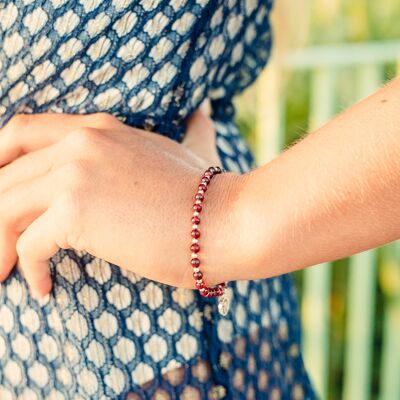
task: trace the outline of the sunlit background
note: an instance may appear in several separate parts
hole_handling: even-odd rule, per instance
[[[276,0],[274,16],[275,51],[271,62],[255,86],[237,100],[238,121],[255,152],[259,163],[267,162],[288,145],[309,131],[319,126],[346,107],[369,94],[400,72],[400,0]],[[305,363],[321,399],[371,400],[400,400],[400,244],[396,242],[377,250],[370,251],[328,265],[316,266],[296,275],[301,301]]]

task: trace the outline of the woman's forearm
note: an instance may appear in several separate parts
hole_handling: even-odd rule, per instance
[[[287,150],[273,161],[241,177],[233,198],[237,228],[228,228],[226,247],[235,255],[235,261],[217,268],[219,275],[216,280],[246,279],[267,277],[288,272],[325,261],[336,259],[387,243],[400,237],[400,80],[397,79],[366,99],[355,105]]]
[[[171,140],[126,126],[113,117],[104,115],[81,116],[41,115],[12,120],[2,130],[0,192],[2,196],[0,210],[4,241],[0,243],[3,257],[0,267],[0,282],[7,277],[18,256],[28,284],[40,294],[48,293],[51,283],[46,261],[61,247],[82,250],[151,279],[176,286],[195,287],[190,264],[191,203],[201,174],[206,165],[218,163],[217,157],[208,157],[215,146],[215,134],[209,121],[198,112],[197,124],[193,119],[185,139],[198,137],[207,144],[194,152]],[[368,248],[375,247],[400,237],[400,79],[353,107],[317,131],[312,133],[268,164],[244,175],[229,173],[214,178],[207,193],[201,219],[200,257],[206,283],[210,285],[229,280],[263,278],[288,272],[324,261],[340,258]],[[47,138],[49,144],[38,143],[32,133],[34,126],[38,127],[41,137]]]

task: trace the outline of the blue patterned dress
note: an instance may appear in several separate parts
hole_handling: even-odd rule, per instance
[[[174,288],[148,280],[83,252],[61,250],[51,260],[51,271],[54,284],[50,299],[38,302],[31,298],[24,280],[16,268],[0,288],[0,399],[42,400],[117,399],[315,399],[300,353],[300,328],[295,290],[290,275],[271,279],[230,283],[229,294],[232,299],[232,309],[225,318],[218,314],[215,299],[203,299],[193,290]],[[2,127],[16,113],[62,112],[83,114],[105,111],[113,114],[130,125],[161,133],[179,141],[183,139],[185,120],[207,96],[212,100],[213,118],[216,124],[218,150],[225,169],[243,172],[254,166],[252,157],[233,120],[232,97],[253,82],[268,59],[271,42],[269,20],[271,1],[243,0],[9,0],[0,2],[0,123]]]

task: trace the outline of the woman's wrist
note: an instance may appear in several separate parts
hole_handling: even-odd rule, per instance
[[[204,280],[207,286],[213,286],[220,283],[234,279],[233,271],[237,270],[242,263],[247,258],[243,248],[240,244],[241,238],[241,232],[240,213],[238,206],[244,180],[242,175],[232,172],[227,172],[215,176],[210,184],[205,196],[201,217],[201,222],[200,226],[201,232],[201,266],[204,276]],[[184,274],[186,279],[187,275],[193,282],[193,278],[189,275]]]
[[[282,202],[290,202],[290,198],[282,183],[281,171],[276,171],[275,163],[270,163],[268,169],[263,169],[258,168],[241,175],[230,172],[219,175],[214,178],[206,194],[206,200],[203,207],[201,222],[201,267],[204,274],[204,280],[209,287],[222,282],[246,279],[260,279],[288,272],[288,262],[294,254],[287,254],[288,245],[293,244],[291,221],[294,220],[287,217],[287,207],[282,207]],[[184,277],[193,280],[188,267],[189,273]],[[190,287],[195,287],[192,282]]]
[[[241,175],[233,174],[225,182],[221,179],[214,196],[220,196],[223,200],[216,206],[225,208],[216,212],[224,213],[225,218],[221,218],[218,227],[219,231],[216,243],[212,243],[213,249],[212,256],[216,254],[218,258],[210,260],[210,265],[216,265],[214,269],[216,276],[212,275],[214,282],[221,281],[257,279],[269,277],[286,272],[287,244],[291,228],[287,220],[285,213],[286,208],[281,206],[283,199],[288,197],[283,185],[281,175],[275,171],[274,163],[270,163],[269,168],[262,170],[258,168]],[[262,172],[262,180],[259,178]]]

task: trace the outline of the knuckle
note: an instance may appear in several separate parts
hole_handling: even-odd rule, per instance
[[[23,235],[17,240],[16,247],[16,251],[20,259],[28,259],[31,257],[29,257],[31,249],[29,245],[29,242],[26,240],[24,235]]]
[[[98,143],[101,133],[99,129],[88,127],[84,127],[73,131],[68,135],[67,139],[75,146],[79,148],[84,150],[88,149],[92,149]]]
[[[14,130],[18,130],[23,128],[29,125],[34,117],[32,114],[15,114],[10,120],[7,125],[11,127],[13,131]]]
[[[7,123],[2,130],[2,135],[3,133],[5,139],[9,145],[17,145],[20,143],[23,136],[23,131],[27,129],[34,116],[29,114],[16,114]]]
[[[113,126],[121,124],[121,122],[114,116],[108,113],[104,112],[94,114],[94,117],[97,125],[103,127],[113,127]]]

